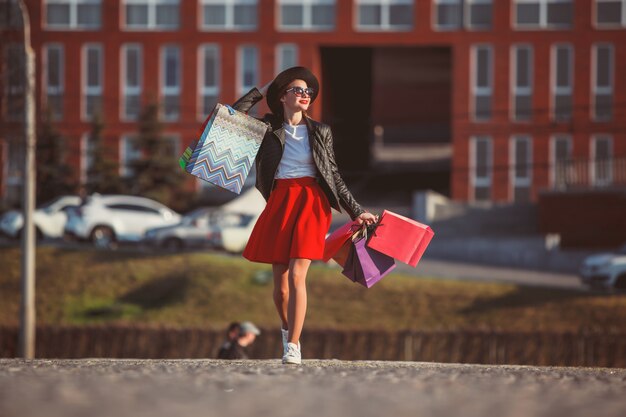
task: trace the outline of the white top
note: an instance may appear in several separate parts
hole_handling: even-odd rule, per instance
[[[308,135],[307,126],[304,124],[293,126],[285,122],[283,125],[285,133],[285,148],[275,178],[282,179],[287,178],[316,177],[316,168],[312,156]]]

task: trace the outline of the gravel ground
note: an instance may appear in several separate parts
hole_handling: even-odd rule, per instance
[[[145,416],[342,416],[461,416],[465,417],[512,416],[584,416],[623,417],[626,413],[626,369],[528,367],[524,366],[496,366],[403,362],[307,360],[300,366],[284,366],[277,360],[224,361],[210,360],[146,360],[124,359],[39,360],[0,359],[0,417]]]

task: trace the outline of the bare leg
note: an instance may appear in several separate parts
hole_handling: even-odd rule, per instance
[[[288,269],[288,265],[280,264],[273,264],[274,289],[273,296],[274,302],[281,320],[283,329],[288,329],[288,324],[287,315],[289,296]]]
[[[307,306],[306,277],[311,261],[310,259],[297,258],[290,260],[288,275],[289,289],[288,316],[289,342],[297,344],[300,338],[305,318]]]

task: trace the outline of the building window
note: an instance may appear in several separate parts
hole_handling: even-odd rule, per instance
[[[149,30],[156,29],[160,30],[175,29],[179,28],[179,0],[124,0],[124,8],[125,16],[124,20],[126,29],[134,29]]]
[[[626,0],[596,0],[595,16],[596,20],[596,26],[600,28],[622,27],[626,26]]]
[[[5,61],[6,65],[4,97],[5,118],[9,121],[21,121],[24,119],[25,103],[25,81],[24,70],[25,64],[24,49],[21,44],[9,44],[5,49]]]
[[[473,201],[487,201],[491,200],[492,177],[492,138],[489,136],[473,136],[470,141],[470,176],[472,195]]]
[[[89,175],[93,168],[95,152],[96,152],[96,143],[88,132],[81,137],[80,150],[81,154],[80,165],[80,180],[81,184],[86,184],[90,181]]]
[[[613,83],[614,51],[613,45],[609,44],[594,44],[592,52],[592,81],[593,107],[592,116],[595,121],[604,121],[612,119]]]
[[[590,172],[591,178],[591,183],[596,186],[609,186],[612,182],[612,176],[613,150],[612,137],[609,135],[595,135],[592,137],[591,148],[591,168]]]
[[[435,0],[435,10],[436,15],[434,20],[436,29],[441,30],[457,30],[464,27],[470,30],[486,30],[491,29],[492,23],[492,0]]]
[[[298,48],[296,44],[279,44],[276,48],[276,66],[275,73],[277,74],[284,70],[298,65]]]
[[[142,153],[140,148],[138,139],[133,136],[123,136],[120,141],[120,147],[119,151],[120,159],[120,176],[127,178],[134,176],[134,169],[133,164],[142,158]]]
[[[56,44],[49,44],[44,47],[44,83],[46,94],[46,110],[53,121],[58,121],[63,119],[63,95],[64,91],[63,78],[64,71],[63,67],[64,59],[64,50],[62,45]]]
[[[199,60],[200,72],[200,109],[201,107],[200,117],[204,120],[213,109],[217,103],[220,92],[220,50],[218,45],[211,44],[209,45],[202,45],[200,48]]]
[[[379,30],[402,31],[411,30],[413,27],[413,0],[357,0],[355,4],[357,8],[357,27],[361,30]]]
[[[102,109],[103,83],[103,53],[102,46],[97,44],[88,44],[83,49],[83,81],[82,96],[83,110],[82,112],[84,120],[91,120],[95,114],[100,113]]]
[[[163,111],[162,115],[164,120],[169,121],[175,121],[179,119],[180,115],[181,74],[181,66],[180,47],[170,45],[162,48],[161,53],[161,87],[162,107]]]
[[[572,117],[573,76],[573,50],[570,45],[562,44],[553,45],[552,52],[551,66],[552,68],[551,75],[552,119],[555,121],[569,121]]]
[[[239,51],[238,67],[239,81],[238,83],[239,87],[238,95],[243,95],[258,84],[258,52],[256,46],[242,46]]]
[[[202,28],[206,30],[230,30],[249,31],[256,30],[257,26],[258,14],[257,0],[201,0],[202,8]]]
[[[122,88],[122,94],[123,98],[122,102],[121,117],[124,120],[138,120],[141,110],[142,78],[142,47],[137,44],[128,44],[122,46],[122,60],[121,64]]]
[[[512,57],[513,61],[511,66],[512,70],[512,119],[516,121],[527,121],[531,119],[532,115],[533,72],[533,50],[531,45],[518,45],[512,47]]]
[[[45,15],[46,29],[99,29],[101,26],[101,0],[45,0]]]
[[[568,135],[556,135],[551,138],[550,161],[550,175],[553,188],[562,189],[566,188],[568,176],[567,175],[569,167],[571,163],[572,147],[571,137]]]
[[[516,135],[511,138],[510,147],[510,158],[511,162],[510,177],[512,201],[517,202],[526,202],[530,201],[530,195],[532,180],[532,140],[530,136],[524,135]]]
[[[515,27],[523,29],[544,29],[548,28],[559,29],[571,28],[573,20],[573,0],[515,0]]]
[[[2,0],[0,3],[0,29],[16,29],[22,27],[22,23],[21,12],[17,0]]]
[[[333,30],[335,26],[335,0],[279,0],[280,8],[280,13],[279,26],[281,30]]]
[[[472,47],[472,60],[471,83],[472,94],[471,95],[471,113],[476,121],[491,119],[492,114],[493,76],[493,48],[489,45],[477,45]]]

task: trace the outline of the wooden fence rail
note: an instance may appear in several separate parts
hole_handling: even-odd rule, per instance
[[[582,332],[578,333],[477,331],[408,331],[400,332],[315,330],[307,329],[302,339],[303,357],[308,358],[354,360],[397,360],[463,363],[562,366],[626,367],[626,333],[611,332],[607,333]],[[41,326],[37,328],[36,357],[41,358],[74,358],[97,357],[126,358],[214,358],[224,336],[223,331],[191,328],[98,325],[94,326]],[[249,350],[251,358],[277,358],[282,353],[279,329],[262,329],[262,334]],[[18,327],[0,326],[0,357],[16,357],[18,353]]]

